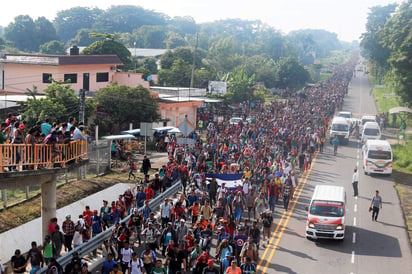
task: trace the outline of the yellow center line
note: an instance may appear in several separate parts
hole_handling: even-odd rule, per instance
[[[309,176],[316,161],[318,153],[316,153],[313,158],[311,166],[304,176],[300,178],[297,188],[298,193],[295,193],[294,200],[290,209],[288,212],[284,211],[281,217],[275,230],[270,239],[269,243],[264,252],[257,266],[256,273],[262,268],[262,273],[266,273],[268,267],[270,262],[271,262],[274,255],[285,230],[294,210],[295,207],[308,180]],[[273,241],[275,240],[276,236],[278,236],[277,239],[273,247],[271,246]],[[266,261],[265,259],[265,258],[270,249],[271,251]],[[279,236],[276,233],[280,230]],[[263,265],[264,260],[266,262],[264,266]],[[282,224],[283,221],[283,226]]]

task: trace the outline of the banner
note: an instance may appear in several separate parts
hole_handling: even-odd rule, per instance
[[[225,183],[225,186],[228,188],[233,190],[239,186],[243,186],[243,181],[241,180],[243,176],[243,173],[225,174],[215,174],[209,173],[205,175],[207,180],[209,181],[212,180],[213,177],[215,177],[217,182],[220,187],[222,183]]]

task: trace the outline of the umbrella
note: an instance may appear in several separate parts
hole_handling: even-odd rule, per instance
[[[395,108],[391,108],[389,111],[390,114],[405,113],[412,113],[412,109],[411,109],[407,107],[393,107]]]
[[[178,128],[174,128],[168,131],[169,134],[174,134],[181,133],[181,132]]]

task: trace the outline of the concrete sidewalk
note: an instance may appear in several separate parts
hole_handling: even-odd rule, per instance
[[[38,245],[42,245],[41,226],[41,217],[6,232],[0,234],[0,241],[1,245],[0,252],[0,262],[5,263],[9,261],[14,254],[15,249],[20,249],[24,253],[28,251],[31,247],[30,245],[32,241],[36,241]],[[91,210],[95,209],[99,210],[103,203],[102,204],[103,199],[110,201],[117,200],[119,195],[124,193],[129,188],[133,188],[134,184],[128,184],[120,183],[116,185],[94,194],[69,205],[57,210],[58,225],[61,225],[65,218],[66,214],[71,214],[72,219],[75,223],[79,216],[83,211],[86,205],[90,206]]]

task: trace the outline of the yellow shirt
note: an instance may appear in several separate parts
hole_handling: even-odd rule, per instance
[[[244,172],[244,176],[246,179],[250,179],[250,178],[252,174],[253,173],[249,170]]]

